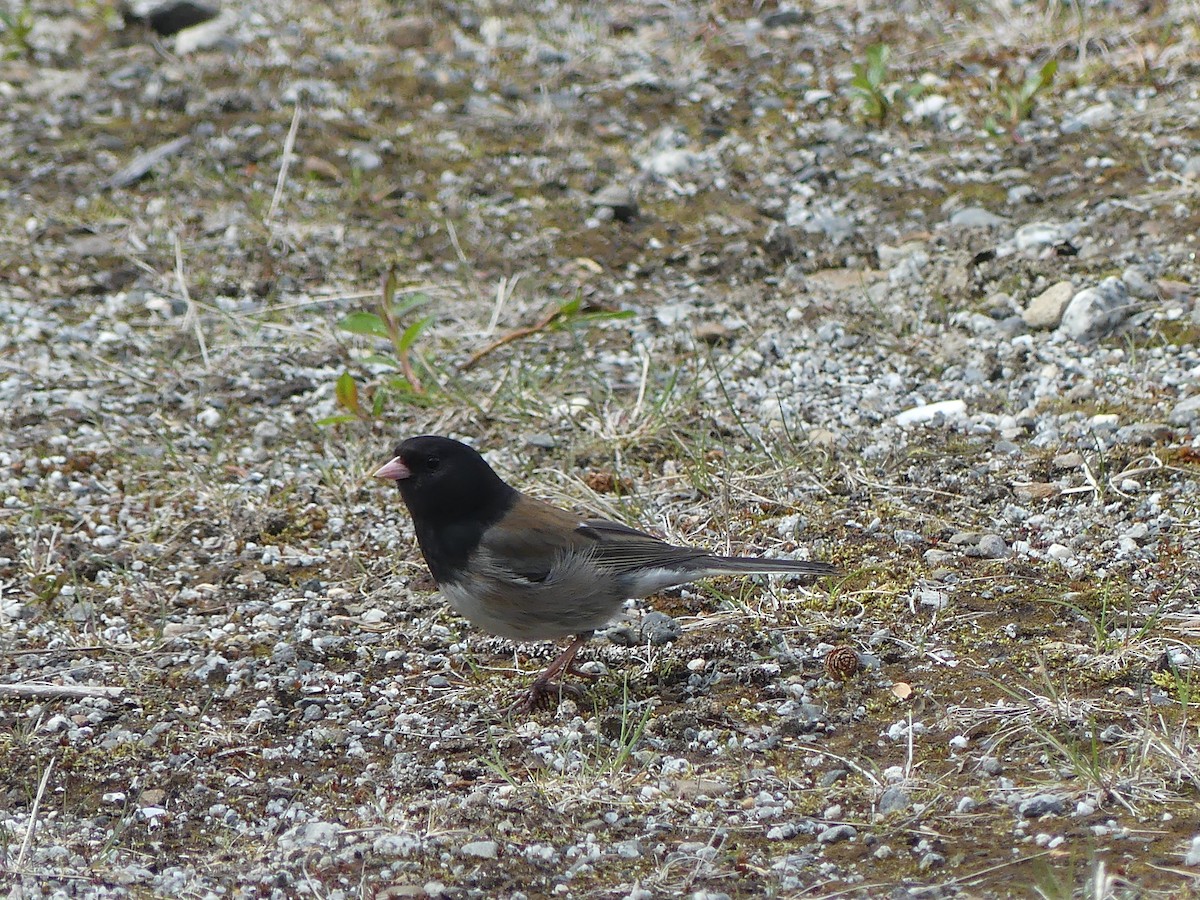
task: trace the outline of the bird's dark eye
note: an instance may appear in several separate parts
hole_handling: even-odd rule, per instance
[[[431,471],[437,470],[440,465],[440,459],[436,456],[429,456],[426,460],[426,468]]]

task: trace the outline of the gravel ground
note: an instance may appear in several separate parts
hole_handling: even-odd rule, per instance
[[[12,3],[0,41],[0,785],[0,881],[13,897],[1194,897],[1200,889],[1200,605],[1200,303],[1200,7],[1194,1],[1033,6],[885,3],[794,7],[748,4],[289,3],[226,3],[218,19],[164,38],[106,4]],[[451,614],[433,590],[397,494],[368,477],[400,438],[431,431],[471,440],[508,479],[542,497],[726,552],[812,555],[846,571],[822,584],[722,579],[637,602],[582,655],[600,676],[581,697],[514,719],[505,708],[556,648],[490,638]],[[396,320],[370,319],[391,270]]]

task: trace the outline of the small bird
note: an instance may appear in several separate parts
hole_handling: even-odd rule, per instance
[[[713,575],[779,573],[807,576],[834,575],[838,568],[825,562],[718,556],[699,549],[674,545],[614,521],[584,518],[525,495],[505,482],[472,447],[450,438],[428,435],[407,439],[395,449],[394,456],[372,475],[395,481],[413,520],[418,542],[433,578],[454,611],[489,633],[523,642],[575,638],[533,683],[520,708],[530,711],[552,691],[561,674],[588,675],[574,666],[576,654],[596,629],[603,628],[628,600]]]

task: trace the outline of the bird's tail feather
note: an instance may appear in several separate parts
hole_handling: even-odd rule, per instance
[[[729,557],[713,555],[695,560],[696,569],[703,569],[711,573],[750,574],[768,574],[772,573],[822,576],[837,575],[840,571],[838,567],[829,563],[816,561],[767,558]]]

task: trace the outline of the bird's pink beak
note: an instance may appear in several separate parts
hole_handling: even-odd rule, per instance
[[[397,456],[389,461],[372,473],[373,477],[398,481],[411,477],[411,471],[401,458]]]

